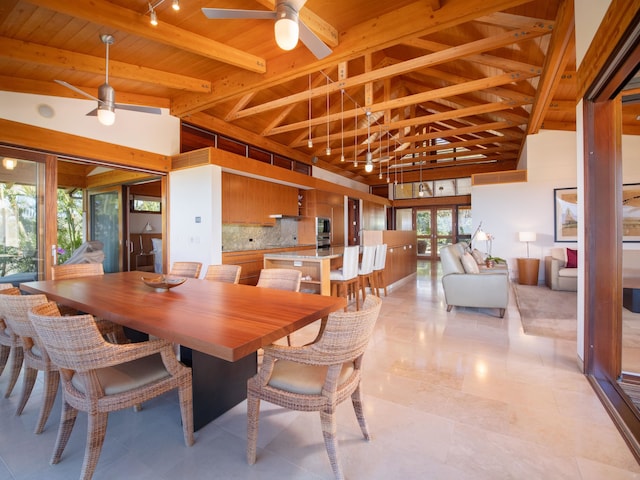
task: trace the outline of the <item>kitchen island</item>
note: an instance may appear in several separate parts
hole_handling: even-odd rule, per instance
[[[340,259],[344,251],[344,247],[334,247],[332,248],[310,249],[304,249],[292,251],[268,253],[264,253],[264,268],[290,268],[300,270],[302,274],[300,291],[306,293],[314,293],[324,295],[331,295],[330,273],[332,260]]]

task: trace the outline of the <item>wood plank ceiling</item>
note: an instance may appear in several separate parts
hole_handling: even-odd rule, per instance
[[[302,162],[312,164],[371,185],[380,185],[401,173],[405,182],[431,179],[465,177],[475,173],[514,169],[526,135],[544,128],[575,130],[575,62],[573,1],[556,0],[308,0],[300,11],[300,19],[332,49],[332,53],[319,61],[301,42],[293,51],[285,52],[274,43],[273,20],[234,19],[212,20],[202,15],[203,6],[273,11],[274,0],[180,0],[180,11],[172,11],[172,0],[153,1],[159,24],[154,27],[149,24],[149,3],[145,0],[4,0],[0,5],[0,86],[2,90],[85,98],[53,81],[61,79],[95,96],[105,77],[105,49],[99,35],[111,33],[116,41],[110,48],[109,81],[116,91],[117,102],[170,108],[172,115]],[[363,169],[368,150],[375,167],[370,174]]]

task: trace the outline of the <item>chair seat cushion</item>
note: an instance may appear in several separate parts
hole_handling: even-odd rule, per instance
[[[558,271],[558,276],[561,277],[577,277],[577,268],[560,268]]]
[[[155,354],[111,367],[102,368],[96,370],[100,383],[105,391],[105,395],[113,395],[125,392],[169,377],[170,375],[165,368],[160,354]],[[84,384],[80,379],[79,375],[74,375],[72,379],[72,383],[75,388],[82,393],[86,393]]]
[[[269,386],[293,393],[311,395],[317,395],[321,394],[328,368],[327,366],[321,366],[309,365],[283,360],[279,360],[275,363],[272,375],[268,383]],[[343,364],[338,384],[344,383],[354,371],[354,366],[353,362],[347,362]]]

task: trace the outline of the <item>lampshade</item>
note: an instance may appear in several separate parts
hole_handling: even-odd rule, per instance
[[[479,230],[476,235],[475,238],[475,240],[480,241],[487,241],[488,239],[487,235],[483,230]]]
[[[536,240],[536,233],[534,232],[519,232],[519,241],[522,242],[535,242]]]
[[[299,35],[299,29],[297,12],[287,5],[282,3],[278,5],[276,15],[277,13],[277,19],[274,26],[276,43],[282,50],[291,50],[297,46]]]
[[[144,228],[144,229],[146,232],[150,232],[153,231],[153,227],[151,226],[149,222],[147,222]]]
[[[113,125],[115,121],[115,112],[107,107],[102,105],[98,107],[97,115],[99,122],[104,125],[107,126]]]

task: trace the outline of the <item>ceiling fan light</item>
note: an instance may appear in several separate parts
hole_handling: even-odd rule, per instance
[[[172,9],[175,11],[179,11],[180,9],[180,5],[179,0],[173,0],[172,5]]]
[[[150,24],[154,26],[156,26],[158,25],[157,16],[156,12],[153,10],[151,10],[150,15]]]
[[[280,4],[277,8],[277,18],[274,26],[276,43],[282,49],[288,51],[296,47],[299,36],[299,31],[298,18],[297,14],[292,8],[285,4]]]
[[[99,121],[102,125],[109,126],[113,125],[115,121],[115,114],[114,110],[109,108],[103,105],[98,107],[97,116]]]

